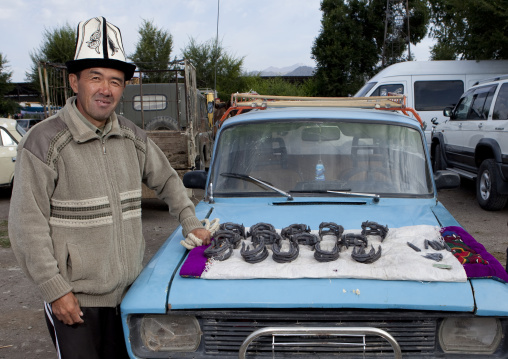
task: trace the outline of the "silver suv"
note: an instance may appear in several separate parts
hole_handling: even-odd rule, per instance
[[[434,170],[448,169],[457,173],[462,177],[476,181],[477,200],[482,208],[486,210],[499,210],[504,208],[508,199],[508,74],[479,82],[464,93],[454,108],[445,108],[444,113],[449,119],[436,125],[432,136],[431,153]]]

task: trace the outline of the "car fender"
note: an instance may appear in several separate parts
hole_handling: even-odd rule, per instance
[[[447,161],[445,148],[444,145],[444,136],[439,132],[435,132],[432,138],[431,149],[431,156],[433,157],[435,154],[435,148],[440,145],[441,151],[441,152],[445,160],[446,161]]]
[[[498,163],[502,163],[502,153],[501,148],[498,142],[491,138],[482,138],[476,146],[475,151],[475,162],[478,168],[483,161],[488,158],[492,158]],[[492,156],[486,156],[485,153],[486,150],[492,152]]]

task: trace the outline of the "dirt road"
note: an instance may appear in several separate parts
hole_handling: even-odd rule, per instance
[[[31,358],[48,359],[56,357],[54,348],[46,329],[42,308],[42,300],[34,285],[25,277],[18,266],[11,249],[0,248],[0,358],[19,359]],[[506,248],[508,244],[508,207],[499,212],[487,212],[482,210],[476,202],[474,184],[465,182],[459,189],[443,191],[439,193],[439,200],[450,210],[454,216],[465,228],[469,232],[505,265],[506,261]],[[149,260],[177,225],[176,221],[170,217],[164,204],[157,200],[143,200],[143,212],[144,235],[147,242],[145,258],[145,263]],[[7,220],[10,194],[5,191],[0,191],[0,221]]]

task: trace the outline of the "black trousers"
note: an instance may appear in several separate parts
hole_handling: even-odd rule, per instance
[[[46,322],[57,352],[58,358],[65,359],[121,359],[128,358],[123,332],[119,307],[115,308],[99,307],[82,307],[84,324],[67,325],[57,319],[52,312],[50,304],[44,302]]]

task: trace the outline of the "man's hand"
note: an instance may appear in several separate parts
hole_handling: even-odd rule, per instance
[[[79,324],[84,323],[83,319],[80,317],[84,315],[81,310],[77,299],[72,292],[67,294],[52,302],[51,305],[52,311],[59,320],[68,325]]]
[[[210,244],[211,240],[211,233],[207,230],[203,228],[196,228],[190,232],[198,238],[202,240],[204,246]]]

